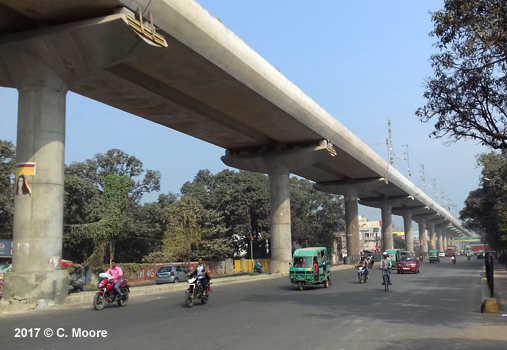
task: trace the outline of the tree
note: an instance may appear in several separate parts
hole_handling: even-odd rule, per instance
[[[93,240],[94,246],[93,253],[83,262],[87,266],[98,267],[103,266],[107,248],[109,248],[110,260],[114,260],[114,241],[122,229],[125,221],[128,204],[128,194],[132,186],[132,181],[127,175],[119,176],[108,175],[104,180],[104,217],[100,220],[96,222],[70,226],[71,235],[90,240]]]
[[[83,162],[75,162],[68,166],[65,175],[74,174],[87,179],[94,183],[98,190],[102,192],[104,187],[104,181],[107,175],[121,176],[127,175],[134,181],[131,192],[129,196],[133,204],[138,204],[142,198],[142,194],[160,190],[160,181],[161,175],[159,171],[147,170],[143,178],[139,179],[144,172],[143,165],[141,161],[134,156],[131,156],[120,150],[116,149],[112,149],[103,154],[96,154],[93,159],[88,159]]]
[[[75,162],[65,168],[65,195],[64,224],[69,225],[82,225],[88,223],[95,223],[104,218],[105,212],[104,193],[105,180],[108,175],[119,176],[128,176],[132,183],[132,189],[129,194],[127,217],[123,228],[119,235],[120,242],[117,248],[117,257],[123,260],[140,261],[144,255],[148,254],[159,246],[165,227],[159,226],[160,232],[154,233],[153,228],[157,229],[157,224],[151,226],[147,221],[147,211],[154,208],[142,210],[139,203],[143,194],[153,191],[158,191],[160,187],[160,172],[147,169],[145,177],[141,177],[145,171],[142,167],[142,162],[135,157],[117,149],[112,149],[103,154],[96,154],[93,159],[88,159],[83,162]],[[77,261],[84,261],[95,251],[95,245],[89,236],[71,235],[69,231],[64,236],[64,256]],[[152,241],[146,245],[147,240],[154,235],[158,236],[158,242]],[[144,237],[148,238],[141,244],[130,245],[125,242],[131,241],[139,244]],[[170,201],[171,195],[161,198],[165,201]],[[157,222],[158,218],[153,219]]]
[[[481,172],[481,187],[471,192],[465,201],[465,205],[464,209],[460,211],[460,219],[463,220],[465,228],[481,233],[483,238],[491,247],[499,250],[503,250],[507,249],[507,150],[502,150],[502,152],[483,154],[478,157],[478,162],[483,168]]]
[[[336,238],[335,233],[345,228],[344,215],[343,197],[324,193],[315,190],[312,183],[305,179],[299,179],[293,176],[290,181],[291,189],[291,224],[292,240],[302,247],[315,246],[326,246],[332,252],[333,244]]]
[[[423,122],[434,120],[434,130],[430,136],[436,138],[448,137],[450,143],[463,139],[474,139],[494,149],[507,149],[507,22],[505,18],[507,11],[507,0],[445,0],[444,9],[431,14],[436,28],[429,34],[440,39],[436,46],[441,52],[432,56],[431,61],[435,76],[428,79],[425,85],[426,89],[423,96],[428,100],[427,104],[416,111],[416,116]]]
[[[405,249],[406,245],[405,239],[404,239],[398,235],[393,235],[393,248],[396,249]]]
[[[250,257],[250,247],[251,237],[255,238],[252,242],[255,258],[268,257],[266,247],[270,239],[269,224],[269,186],[267,176],[260,174],[243,171],[236,172],[229,170],[224,170],[213,176],[208,170],[200,170],[192,183],[188,182],[182,187],[182,194],[197,199],[205,209],[215,211],[222,216],[222,224],[225,228],[220,242],[227,241],[232,250],[230,256],[238,256],[244,252]]]
[[[16,153],[14,145],[9,141],[0,140],[0,238],[8,239],[12,238],[12,232],[14,212],[14,191],[13,178],[14,174]]]

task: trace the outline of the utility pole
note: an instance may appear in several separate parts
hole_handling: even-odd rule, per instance
[[[394,160],[393,147],[392,142],[391,123],[390,119],[388,119],[388,137],[387,141],[388,153],[388,157],[390,165],[393,166]]]
[[[425,194],[426,192],[426,182],[425,175],[424,166],[423,164],[419,165],[421,166],[422,170],[421,169],[422,176],[421,176],[424,189]]]
[[[402,147],[406,147],[406,154],[407,168],[408,176],[408,180],[411,181],[411,174],[409,160],[409,154],[408,145],[402,145]]]

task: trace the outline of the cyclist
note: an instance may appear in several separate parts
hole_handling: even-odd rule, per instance
[[[380,268],[382,271],[384,277],[384,274],[387,274],[387,277],[389,285],[392,285],[390,277],[391,267],[392,269],[392,263],[390,258],[387,252],[385,252],[383,253],[383,257],[381,260],[380,264]],[[384,285],[384,282],[382,282],[382,285]]]

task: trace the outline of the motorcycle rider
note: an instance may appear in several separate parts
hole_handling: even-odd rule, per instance
[[[122,269],[118,266],[117,267],[117,263],[114,259],[111,262],[111,268],[107,270],[107,273],[111,275],[115,284],[114,288],[117,296],[119,300],[122,296],[122,292],[121,294],[120,288],[123,283],[122,276],[123,278],[123,273]]]
[[[452,261],[456,261],[456,256],[454,252],[453,252],[451,257]]]
[[[254,272],[262,273],[262,267],[259,261],[256,261],[254,268]]]
[[[357,268],[358,267],[363,266],[365,271],[366,278],[369,279],[369,262],[363,257],[365,256],[361,256],[361,259],[355,267]]]
[[[201,283],[205,294],[207,294],[208,290],[209,282],[209,275],[205,265],[204,266],[203,259],[199,257],[198,261],[198,265],[192,269],[192,270],[189,274],[189,276],[194,275],[192,274],[197,273],[198,279]]]
[[[392,265],[391,259],[390,258],[387,252],[384,252],[383,254],[383,258],[381,259],[380,266],[379,268],[384,272],[385,269],[387,276],[389,285],[392,285],[391,281],[390,276]],[[382,282],[382,285],[384,285],[384,282]]]
[[[371,253],[370,251],[368,258],[367,259],[367,260],[369,264],[369,268],[372,268],[374,264],[374,257]]]

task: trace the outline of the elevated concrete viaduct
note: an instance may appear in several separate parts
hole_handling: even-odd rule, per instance
[[[25,297],[34,300],[41,298],[63,301],[66,294],[66,275],[58,268],[61,259],[63,180],[65,146],[66,92],[71,91],[226,149],[223,162],[233,167],[269,174],[270,183],[273,272],[287,272],[291,255],[289,173],[295,174],[315,182],[318,190],[336,186],[334,193],[346,195],[347,235],[351,249],[356,249],[357,221],[357,199],[381,206],[383,221],[390,224],[392,210],[425,207],[467,235],[456,219],[393,168],[354,135],[197,3],[191,0],[82,0],[78,1],[34,0],[0,0],[0,86],[18,89],[19,93],[17,148],[17,164],[34,164],[35,173],[27,175],[32,194],[15,196],[13,271],[5,276],[4,295]],[[392,246],[392,233],[388,225],[383,235],[386,247]]]

